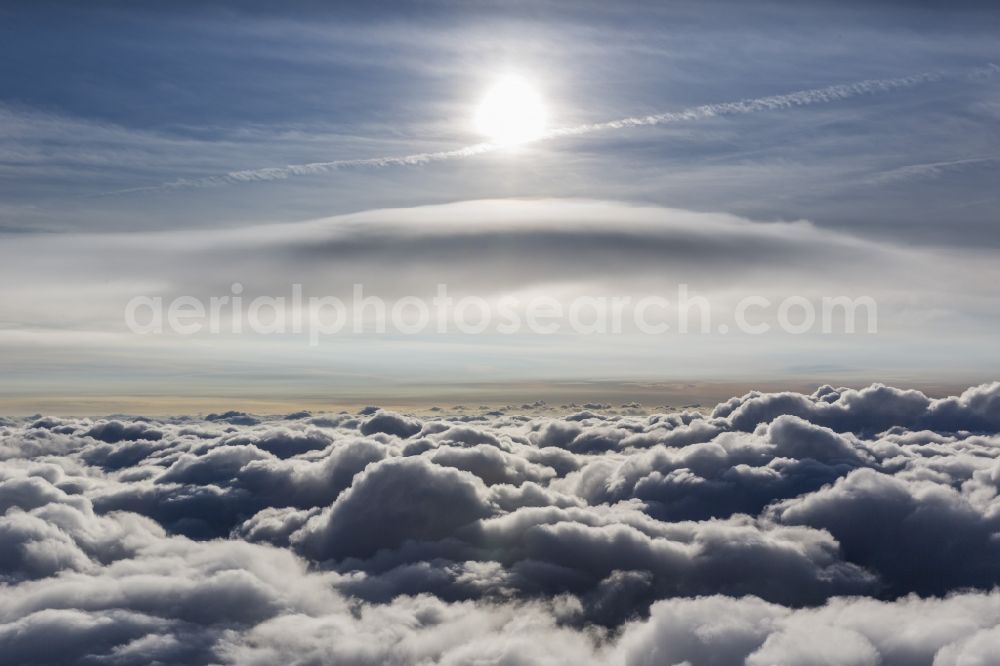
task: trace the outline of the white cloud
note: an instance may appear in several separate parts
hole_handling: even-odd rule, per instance
[[[465,663],[473,657],[518,663],[713,664],[830,663],[885,665],[986,663],[997,645],[1000,571],[996,549],[1000,425],[990,418],[1000,386],[993,383],[941,400],[877,385],[861,391],[823,387],[811,395],[753,393],[721,404],[714,413],[645,414],[636,406],[565,415],[439,411],[433,419],[381,412],[260,417],[239,413],[167,419],[8,419],[0,427],[0,537],[0,653],[18,663],[400,663]],[[388,428],[366,428],[381,417]]]

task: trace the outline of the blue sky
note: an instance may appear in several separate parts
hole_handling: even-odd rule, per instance
[[[342,375],[365,376],[371,391],[403,381],[465,382],[514,381],[527,372],[534,379],[723,379],[759,377],[778,382],[826,373],[842,381],[899,377],[915,381],[982,379],[1000,365],[992,345],[996,303],[990,266],[1000,245],[997,217],[1000,134],[1000,12],[988,3],[392,3],[353,9],[321,3],[171,3],[158,8],[122,3],[4,3],[0,14],[0,251],[12,258],[3,269],[5,373],[11,395],[30,383],[39,394],[140,391],[168,383],[178,392],[177,368],[196,367],[207,395],[246,388],[240,374],[249,365],[261,393],[275,375],[301,376],[301,368],[331,368],[315,377],[315,394],[349,384]],[[685,211],[731,216],[762,225],[805,220],[817,230],[815,243],[875,243],[869,263],[824,267],[823,284],[803,261],[763,261],[749,250],[713,255],[712,270],[669,275],[719,293],[746,285],[776,293],[807,283],[817,293],[840,289],[882,296],[886,332],[873,340],[761,340],[722,347],[707,340],[685,341],[668,353],[616,339],[590,339],[556,346],[537,340],[358,340],[336,359],[278,340],[244,352],[202,340],[145,341],[134,351],[96,337],[120,334],[123,298],[150,283],[167,293],[215,293],[225,281],[203,265],[230,265],[219,255],[166,255],[162,234],[190,250],[218,244],[205,234],[217,229],[235,244],[273,226],[393,207],[394,225],[421,225],[423,207],[466,203],[471,224],[490,207],[467,202],[502,199],[615,202],[627,227],[633,206],[660,208],[667,227]],[[163,188],[165,184],[283,165],[448,151],[482,141],[470,120],[483,93],[501,73],[528,74],[546,101],[551,129],[875,80],[933,74],[918,84],[805,106],[560,137],[505,151],[409,166],[360,167],[259,182]],[[576,273],[558,251],[533,257],[567,272],[538,274],[532,288],[551,288],[567,279],[620,291],[639,290],[638,283],[612,284],[635,263],[627,246],[606,244],[589,274]],[[288,259],[292,252],[276,242],[272,251],[233,268],[232,277],[280,294],[305,271],[318,292],[333,278]],[[419,255],[382,272],[384,289],[422,291],[439,272],[441,257]],[[525,288],[512,277],[535,267],[510,256],[506,273],[498,235],[471,248],[494,263],[493,289]],[[121,242],[150,266],[123,266],[110,248]],[[465,283],[476,270],[472,262],[450,278]],[[92,248],[89,256],[66,256],[63,246]],[[822,264],[823,248],[796,249]],[[406,243],[387,230],[381,240],[387,247]],[[926,285],[907,281],[922,272]]]

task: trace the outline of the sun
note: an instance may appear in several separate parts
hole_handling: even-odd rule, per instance
[[[520,144],[540,138],[545,129],[546,117],[545,105],[540,94],[530,81],[520,76],[511,74],[501,78],[489,89],[479,104],[475,118],[476,128],[493,143],[506,146]]]

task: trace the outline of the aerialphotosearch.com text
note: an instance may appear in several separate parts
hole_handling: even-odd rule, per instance
[[[143,335],[171,333],[179,335],[215,334],[304,335],[313,346],[326,337],[345,333],[409,335],[456,333],[513,335],[527,333],[542,335],[569,333],[589,335],[634,332],[651,335],[678,334],[761,335],[778,331],[792,335],[850,333],[877,333],[877,302],[869,296],[773,297],[752,294],[724,304],[693,292],[687,284],[678,284],[674,298],[657,295],[576,296],[559,298],[549,295],[452,296],[446,284],[437,284],[434,296],[425,298],[409,295],[390,299],[367,293],[363,284],[354,284],[349,300],[331,296],[305,296],[302,284],[292,284],[287,296],[246,296],[242,283],[233,283],[228,294],[204,298],[187,295],[172,297],[142,295],[131,298],[124,308],[124,322],[131,332]]]

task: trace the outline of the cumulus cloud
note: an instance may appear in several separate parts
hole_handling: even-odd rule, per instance
[[[0,437],[0,655],[11,664],[220,664],[522,663],[727,665],[814,664],[948,665],[990,663],[1000,644],[1000,461],[999,382],[941,399],[880,385],[857,389],[822,387],[812,394],[753,392],[707,410],[649,414],[634,405],[623,413],[597,406],[517,414],[516,408],[485,415],[440,409],[429,419],[371,408],[359,415],[295,413],[271,418],[238,413],[167,419],[6,419]]]

